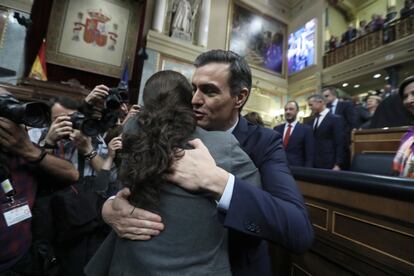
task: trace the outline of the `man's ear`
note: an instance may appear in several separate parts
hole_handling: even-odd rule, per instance
[[[250,92],[249,91],[247,88],[243,88],[238,96],[236,96],[236,103],[235,107],[237,108],[241,108],[247,100]]]

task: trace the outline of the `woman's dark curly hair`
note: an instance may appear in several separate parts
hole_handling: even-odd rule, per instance
[[[165,184],[164,174],[168,172],[173,162],[182,157],[182,149],[195,129],[196,123],[191,104],[192,92],[192,87],[185,77],[179,73],[172,71],[160,71],[149,78],[144,87],[144,106],[137,116],[128,120],[123,131],[123,154],[119,177],[119,180],[123,186],[130,188],[131,194],[129,201],[136,207],[156,208],[158,204],[161,185]]]

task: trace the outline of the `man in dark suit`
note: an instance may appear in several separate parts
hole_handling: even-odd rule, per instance
[[[344,150],[342,130],[343,126],[343,122],[340,117],[332,114],[329,109],[327,109],[324,97],[318,94],[313,94],[308,99],[308,104],[314,115],[314,119],[310,122],[313,129],[315,142],[314,143],[314,168],[322,168],[336,170],[340,170],[343,163],[343,152]]]
[[[343,120],[343,125],[344,127],[342,131],[343,132],[344,150],[344,158],[343,169],[348,169],[350,166],[350,155],[351,134],[352,130],[356,128],[357,124],[356,113],[355,109],[352,103],[347,101],[339,101],[337,91],[335,87],[327,87],[322,90],[322,93],[325,98],[328,107],[331,113],[340,116]]]
[[[301,124],[297,120],[297,115],[299,111],[299,107],[296,101],[288,101],[284,108],[285,110],[285,114],[286,123],[277,126],[273,129],[284,135],[283,136],[283,143],[286,153],[289,165],[294,166],[298,166],[313,167],[313,158],[314,142],[312,130],[310,126]]]
[[[214,130],[232,132],[259,170],[262,182],[262,189],[240,179],[217,166],[206,148],[197,143],[194,149],[185,151],[184,157],[174,163],[174,173],[169,176],[169,180],[189,191],[208,191],[218,202],[218,209],[222,217],[223,225],[229,229],[229,252],[232,271],[233,275],[271,275],[271,266],[266,240],[276,243],[293,252],[303,253],[311,246],[313,239],[313,231],[303,199],[287,166],[281,136],[277,132],[248,123],[240,114],[241,110],[248,98],[251,87],[251,72],[246,60],[231,51],[213,50],[202,54],[195,61],[196,68],[192,82],[194,89],[192,102],[195,115],[199,126],[207,130]],[[107,201],[103,209],[103,217],[117,232],[120,236],[132,239],[148,239],[158,234],[163,228],[160,217],[139,208],[134,209],[125,199],[126,191],[121,191],[115,199]]]

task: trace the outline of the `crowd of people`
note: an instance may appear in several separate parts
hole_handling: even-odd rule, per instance
[[[398,13],[394,6],[388,9],[388,10],[385,16],[381,14],[372,14],[371,19],[368,23],[367,20],[361,20],[359,23],[359,28],[355,27],[352,23],[348,25],[347,29],[340,37],[333,35],[329,38],[328,45],[328,51],[332,51],[339,47],[347,44],[369,33],[375,32],[380,30],[384,30],[384,36],[383,38],[385,42],[393,41],[391,39],[392,34],[389,31],[388,26],[397,19]],[[404,18],[414,14],[414,0],[405,0],[404,6],[400,11],[400,18]]]
[[[322,89],[320,93],[309,96],[307,101],[312,113],[310,117],[304,119],[304,124],[300,123],[298,118],[299,106],[296,101],[288,101],[284,108],[285,122],[273,128],[281,134],[289,165],[310,167],[335,170],[350,170],[351,158],[350,149],[352,131],[356,129],[391,127],[410,125],[414,124],[414,115],[412,108],[411,88],[414,81],[413,77],[409,77],[401,83],[399,90],[392,89],[391,85],[387,84],[381,91],[369,91],[362,103],[357,95],[351,99],[344,97],[339,97],[335,87],[327,87]],[[412,166],[407,155],[410,148],[406,147],[399,151],[398,163],[400,167],[394,164],[394,169],[402,176],[408,176],[401,167],[408,167]]]

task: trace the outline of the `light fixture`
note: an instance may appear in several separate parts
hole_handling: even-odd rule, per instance
[[[382,75],[378,73],[374,75],[373,78],[376,79],[380,78],[381,76]]]
[[[389,80],[389,78],[391,77],[387,76],[383,79],[388,80]]]
[[[350,84],[347,83],[344,83],[343,82],[342,87],[346,87]]]
[[[360,84],[356,84],[352,87],[357,88],[361,87],[360,86]]]

